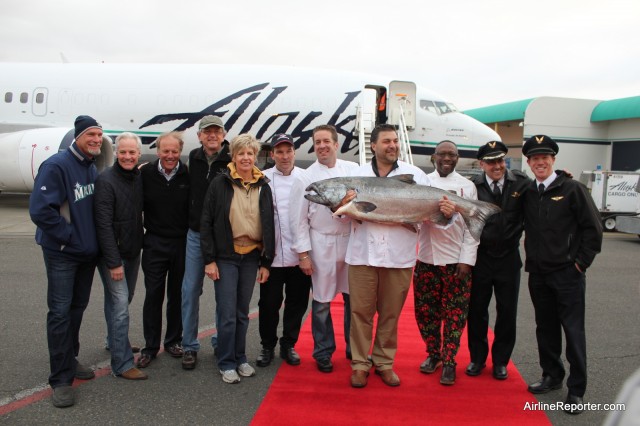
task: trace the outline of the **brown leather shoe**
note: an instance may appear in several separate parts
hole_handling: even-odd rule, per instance
[[[144,354],[141,354],[139,358],[138,357],[137,366],[139,368],[144,368],[148,367],[151,362],[153,358],[151,355],[142,353]]]
[[[197,352],[195,351],[185,351],[182,360],[182,368],[186,370],[191,370],[195,368],[197,363]]]
[[[364,370],[353,370],[351,377],[351,386],[355,388],[362,388],[366,386],[367,384],[369,372]]]
[[[146,374],[137,368],[134,367],[130,369],[121,374],[120,377],[121,377],[128,380],[145,380],[149,377]]]
[[[389,386],[395,387],[400,385],[400,380],[396,373],[391,369],[382,370],[382,371],[375,369],[375,373],[380,376],[383,382],[384,383]]]
[[[163,349],[172,357],[177,358],[181,358],[183,355],[183,349],[180,343],[175,343],[168,346],[167,346]]]

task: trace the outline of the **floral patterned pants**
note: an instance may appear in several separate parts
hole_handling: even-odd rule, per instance
[[[418,261],[414,269],[413,286],[414,284],[415,315],[418,327],[426,346],[426,351],[430,356],[442,359],[444,365],[455,366],[455,357],[458,351],[461,337],[465,326],[468,313],[471,285],[471,273],[463,281],[455,277],[457,265],[436,266]]]

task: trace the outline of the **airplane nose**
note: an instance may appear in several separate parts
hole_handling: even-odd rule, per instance
[[[472,126],[473,138],[476,140],[484,140],[485,142],[494,141],[501,141],[501,137],[496,132],[486,125],[480,122],[474,120],[472,124],[474,125]]]

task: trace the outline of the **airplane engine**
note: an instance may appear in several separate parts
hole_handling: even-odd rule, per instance
[[[51,156],[68,148],[74,140],[73,133],[73,128],[42,128],[8,133],[0,134],[0,191],[11,192],[32,192],[34,179],[42,162]],[[99,172],[108,167],[112,166],[114,161],[113,145],[111,139],[107,136],[103,136],[103,142],[100,156],[96,157],[96,165]]]

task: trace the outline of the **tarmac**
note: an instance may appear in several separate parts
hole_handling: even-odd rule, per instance
[[[80,361],[97,369],[97,378],[76,386],[77,402],[72,408],[58,409],[52,406],[47,380],[49,369],[46,339],[46,279],[41,250],[33,240],[35,229],[28,216],[28,195],[0,193],[0,424],[67,424],[125,424],[130,423],[248,425],[266,394],[281,362],[279,358],[270,367],[257,368],[257,375],[232,386],[221,381],[209,341],[215,327],[213,283],[206,279],[200,310],[201,349],[197,368],[192,371],[182,370],[180,360],[161,353],[146,370],[150,380],[134,382],[110,376],[109,352],[104,349],[105,327],[103,308],[103,286],[95,273],[90,304],[85,313],[81,331]],[[589,382],[584,402],[606,404],[613,403],[624,382],[640,367],[640,255],[640,238],[631,234],[607,233],[604,239],[603,250],[587,273],[587,342]],[[527,273],[522,273],[518,320],[518,338],[512,359],[525,381],[534,382],[540,378],[533,311],[527,288]],[[547,410],[547,416],[554,425],[602,424],[609,412],[602,410],[587,411],[578,416],[570,416],[561,411]],[[143,345],[142,320],[144,285],[141,271],[135,296],[130,308],[131,317],[130,338],[133,344]],[[251,305],[252,318],[247,339],[247,352],[253,365],[260,348],[256,313],[258,293],[257,287]],[[538,396],[538,401],[548,403],[565,400],[566,388]],[[313,362],[310,353],[302,353],[303,362]],[[469,381],[462,371],[466,366],[458,365],[458,375]],[[274,423],[286,423],[286,419],[274,419]],[[423,419],[416,419],[416,424],[424,424]],[[492,322],[496,315],[491,311]],[[346,376],[343,384],[349,385]]]

